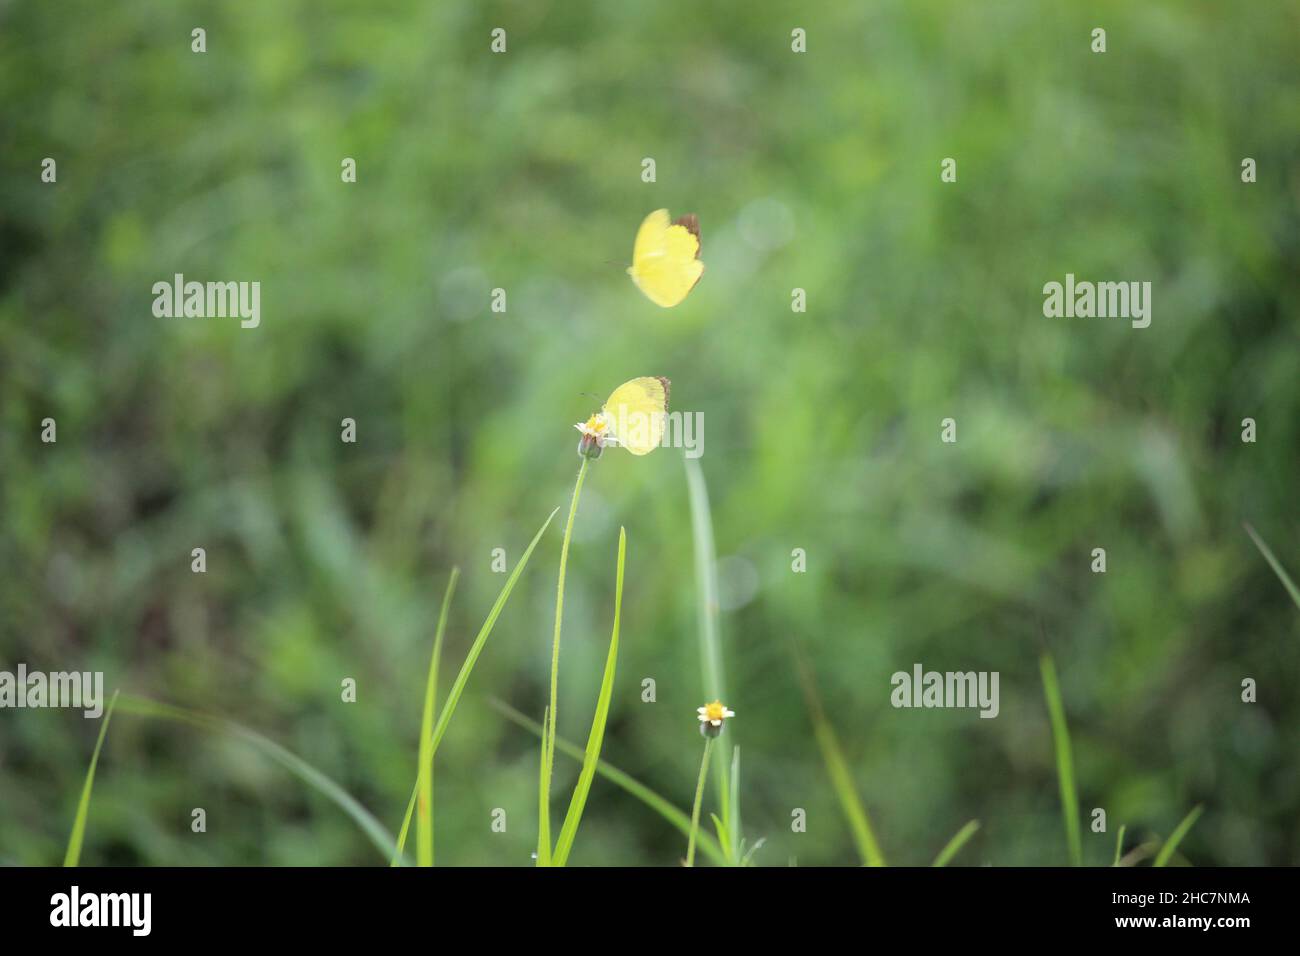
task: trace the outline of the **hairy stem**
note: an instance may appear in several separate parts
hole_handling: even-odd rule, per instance
[[[693,867],[696,839],[703,793],[706,779],[712,738],[706,738],[693,806],[690,832],[688,842],[688,849],[685,866]]]

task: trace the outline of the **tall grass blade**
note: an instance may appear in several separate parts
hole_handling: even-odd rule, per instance
[[[689,836],[691,820],[687,814],[660,795],[625,772],[602,759],[596,764],[596,773],[626,792],[660,815],[663,819],[684,835]],[[542,725],[499,699],[493,698],[489,703],[508,720],[540,737],[542,733]],[[698,849],[716,863],[722,865],[728,862],[716,841],[707,832],[700,832]],[[561,737],[556,737],[556,750],[578,760],[583,760],[585,755],[582,749]]]
[[[422,715],[418,759],[417,787],[419,794],[417,808],[417,866],[432,867],[434,860],[433,842],[432,795],[433,772],[432,735],[440,658],[450,606],[459,574],[459,567],[452,568],[439,616],[426,684],[424,704]]]
[[[1289,593],[1293,601],[1300,607],[1300,590],[1287,573],[1269,547],[1256,532],[1250,524],[1246,523],[1244,527],[1256,546]]]
[[[697,460],[684,456],[691,520],[696,586],[698,639],[700,643],[705,700],[719,699],[728,702],[720,632],[716,550],[708,491],[702,470]],[[732,836],[733,847],[739,843],[740,820],[733,817],[728,794],[727,772],[734,743],[734,731],[729,730],[730,739],[720,737],[712,749],[716,769],[715,778],[724,824]]]
[[[407,861],[404,857],[405,846],[413,816],[415,802],[419,793],[413,793],[407,813],[399,830],[390,859],[390,867],[395,867],[407,865]],[[417,778],[417,792],[418,790],[418,776]]]
[[[938,868],[945,867],[975,834],[980,828],[979,820],[971,820],[964,825],[949,841],[936,857],[931,865]]]
[[[616,587],[613,629],[604,673],[581,770],[553,855],[553,865],[562,867],[566,864],[582,815],[599,759],[613,691],[618,651],[626,545],[625,529],[620,527],[616,574]]]
[[[345,812],[377,847],[385,859],[390,859],[397,849],[393,838],[371,813],[330,778],[273,740],[234,721],[141,697],[123,696],[118,703],[123,712],[143,717],[171,720],[243,740],[314,788]]]
[[[710,817],[714,825],[720,848],[727,860],[728,864],[731,864],[740,857],[736,849],[730,845],[730,835],[720,817],[715,813],[710,813]]]
[[[729,799],[729,813],[724,811],[723,815],[729,822],[727,843],[729,848],[728,855],[732,865],[741,865],[740,808],[740,747],[733,744],[730,776],[728,781]]]
[[[118,699],[118,692],[115,690],[103,717],[82,790],[65,854],[64,867],[78,867],[82,847],[97,764],[113,711]]]
[[[542,754],[539,776],[539,809],[537,866],[550,866],[552,849],[550,842],[550,790],[554,759],[554,730],[557,726],[558,692],[558,675],[567,559],[581,491],[590,460],[584,455],[576,481],[562,541],[558,573],[556,606],[554,622],[552,658],[550,676],[550,701],[541,744]]]
[[[1204,809],[1202,805],[1197,805],[1182,820],[1161,847],[1152,865],[1156,867],[1163,867],[1167,865],[1181,842],[1200,817]]]
[[[552,863],[549,836],[549,784],[550,776],[547,770],[547,762],[550,751],[548,745],[550,737],[550,710],[548,705],[544,709],[541,727],[541,738],[538,797],[539,813],[548,815],[539,836],[538,847],[534,855],[536,865],[540,867],[549,867]]]
[[[1074,773],[1070,739],[1054,663],[1049,654],[1044,653],[1040,659],[1040,667],[1053,737],[1060,795],[1070,863],[1075,866],[1082,866],[1082,850],[1077,791]]]
[[[875,835],[868,813],[859,796],[847,761],[832,726],[826,716],[809,667],[798,648],[794,646],[793,651],[815,736],[833,788],[852,833],[863,865],[878,867],[885,866],[886,862]]]
[[[1112,867],[1119,867],[1121,859],[1123,843],[1126,830],[1126,825],[1121,825],[1117,835],[1116,846],[1113,860]]]
[[[435,753],[448,726],[475,664],[514,587],[532,555],[537,544],[558,511],[558,507],[551,513],[535,535],[507,580],[470,649],[444,704],[434,731],[432,750]]]
[[[452,686],[447,700],[444,704],[432,734],[432,742],[428,752],[428,759],[432,761],[478,658],[517,581],[525,568],[537,544],[558,511],[557,507],[538,530],[505,583],[472,645]],[[419,788],[419,779],[417,775],[400,830],[403,837],[401,844],[397,846],[397,856],[401,855],[405,835],[409,828],[416,806]]]

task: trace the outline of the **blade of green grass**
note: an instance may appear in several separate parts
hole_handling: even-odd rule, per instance
[[[1144,860],[1155,855],[1160,848],[1158,837],[1142,843],[1130,850],[1122,856],[1116,865],[1120,867],[1135,867]]]
[[[718,699],[728,702],[720,633],[716,550],[707,485],[698,460],[684,456],[690,509],[696,586],[697,622],[706,700]],[[719,738],[712,750],[718,799],[722,817],[734,848],[739,844],[740,820],[734,817],[728,795],[727,771],[734,742],[734,728],[729,728],[728,736]]]
[[[344,811],[359,827],[386,858],[391,858],[396,849],[392,836],[362,805],[330,778],[279,744],[261,734],[233,721],[141,697],[123,696],[118,703],[123,712],[143,717],[172,720],[212,732],[224,734],[243,740],[314,788]]]
[[[474,642],[449,693],[448,699],[441,712],[434,733],[432,751],[436,752],[479,655],[517,581],[525,568],[538,542],[559,510],[557,506],[538,530],[506,582]]]
[[[552,847],[550,839],[550,791],[554,761],[554,731],[558,724],[558,678],[567,560],[581,492],[591,458],[583,456],[571,500],[570,508],[562,539],[558,571],[550,678],[549,716],[545,721],[541,744],[543,755],[539,770],[539,816],[536,860],[537,866],[551,866]]]
[[[980,829],[979,820],[971,820],[964,825],[950,840],[940,852],[932,863],[932,867],[945,867],[974,835]]]
[[[1300,590],[1289,576],[1269,547],[1256,532],[1250,524],[1246,523],[1244,527],[1257,548],[1261,553],[1289,593],[1293,601],[1300,607]]]
[[[740,858],[742,841],[740,835],[740,749],[738,745],[732,745],[731,772],[727,781],[729,796],[729,813],[724,811],[723,818],[729,821],[727,845],[729,850],[727,854],[732,865],[741,865],[742,862]]]
[[[758,850],[762,848],[766,842],[766,838],[760,838],[751,846],[746,849],[742,847],[742,853],[740,861],[740,866],[745,867],[754,865],[753,862],[754,857]]]
[[[570,805],[559,834],[552,860],[553,865],[565,867],[578,828],[598,762],[612,697],[618,651],[626,546],[625,528],[620,527],[616,572],[616,587],[613,629],[603,678],[591,727],[581,771],[571,799]]]
[[[653,810],[684,835],[689,836],[690,820],[687,814],[654,791],[623,771],[604,760],[600,760],[595,768],[597,773]],[[508,720],[540,737],[542,732],[540,724],[499,699],[492,698],[489,704]],[[715,863],[724,865],[728,862],[714,838],[706,833],[699,833],[698,848]],[[561,737],[556,737],[556,750],[578,760],[583,760],[585,755],[582,749]]]
[[[551,730],[549,704],[544,709],[541,727],[541,740],[539,770],[539,786],[538,791],[539,809],[549,814],[549,777],[547,766],[551,752],[548,745]],[[539,835],[538,847],[534,855],[535,865],[548,868],[551,864],[551,848],[549,844],[549,821],[548,819]]]
[[[1161,847],[1152,865],[1156,867],[1164,867],[1172,857],[1178,846],[1199,818],[1204,810],[1203,805],[1197,805],[1182,820]]]
[[[739,856],[730,845],[730,835],[727,830],[720,817],[715,813],[710,813],[710,817],[714,825],[721,851],[727,859],[729,863],[734,859]]]
[[[417,808],[417,866],[433,867],[434,855],[433,849],[432,790],[433,774],[432,735],[440,658],[450,606],[459,574],[458,566],[452,568],[439,616],[429,670],[427,676],[419,744],[417,786],[419,793]]]
[[[433,732],[432,742],[427,757],[432,761],[478,658],[519,577],[526,566],[538,542],[559,510],[557,506],[538,530],[504,585],[471,647],[444,704]],[[397,856],[401,854],[417,802],[419,786],[418,775],[399,832],[401,836],[400,844],[396,844]]]
[[[97,764],[113,712],[118,699],[118,692],[115,691],[105,712],[83,786],[65,854],[64,867],[78,867],[82,847]]]
[[[1114,857],[1112,863],[1112,867],[1119,867],[1121,858],[1123,842],[1126,830],[1126,825],[1121,825],[1118,832]]]
[[[410,825],[413,818],[414,800],[418,797],[418,793],[413,795],[411,806],[399,830],[390,859],[390,867],[395,867],[407,865],[407,861],[404,857],[404,851],[407,838],[409,834]],[[418,789],[418,776],[417,778],[417,791]]]
[[[1044,653],[1040,659],[1040,668],[1052,731],[1063,816],[1066,832],[1070,863],[1075,866],[1082,865],[1082,850],[1077,791],[1075,781],[1070,740],[1054,664],[1049,654]]]
[[[723,804],[719,809],[719,813],[710,813],[710,817],[720,822],[726,836],[718,841],[727,857],[727,865],[739,866],[739,834],[738,801],[733,802],[732,797],[737,793],[732,782],[728,764],[724,761],[718,759],[713,762],[718,764],[716,772],[721,777],[718,788]],[[714,738],[714,750],[718,749],[717,744],[722,738]],[[732,747],[733,758],[739,748]]]
[[[826,717],[810,670],[797,646],[792,646],[798,673],[817,742],[835,793],[852,833],[863,865],[877,867],[885,866],[886,862],[873,830],[868,813],[858,794],[850,768],[832,726]]]
[[[886,862],[871,825],[868,813],[857,793],[849,766],[844,757],[836,736],[828,721],[823,719],[815,721],[814,732],[836,795],[852,831],[863,865],[875,867],[885,866]]]

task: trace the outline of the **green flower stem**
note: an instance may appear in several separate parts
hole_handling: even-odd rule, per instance
[[[541,866],[549,866],[551,862],[549,803],[550,785],[554,761],[557,720],[558,674],[564,593],[567,558],[581,490],[590,459],[583,457],[571,501],[571,505],[563,537],[559,567],[551,669],[549,715],[544,724],[545,732],[542,745],[541,779],[539,803],[539,836],[537,863]]]
[[[697,784],[692,813],[687,855],[685,865],[687,867],[693,867],[696,839],[703,793],[707,774],[710,751],[713,739],[706,736],[703,755]]]

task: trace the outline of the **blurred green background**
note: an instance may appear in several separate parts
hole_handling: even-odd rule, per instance
[[[490,570],[494,547],[514,563],[548,511],[567,503],[578,464],[574,425],[627,377],[670,376],[674,408],[705,414],[703,469],[713,504],[731,740],[742,748],[744,829],[762,865],[856,863],[857,857],[812,736],[790,649],[804,647],[889,861],[925,864],[968,818],[984,824],[958,863],[1059,864],[1067,860],[1037,654],[1055,654],[1074,743],[1082,810],[1107,809],[1109,833],[1083,833],[1087,862],[1108,863],[1121,822],[1133,846],[1207,806],[1181,851],[1196,864],[1300,864],[1300,614],[1241,528],[1249,520],[1294,574],[1300,572],[1298,258],[1300,17],[1295,3],[887,3],[286,2],[0,3],[0,669],[103,669],[109,686],[227,716],[264,732],[336,779],[395,832],[413,782],[421,696],[438,604],[451,566],[463,568],[444,660],[443,693],[505,577]],[[694,708],[703,702],[690,512],[681,450],[608,454],[590,469],[571,552],[560,690],[561,735],[585,740],[609,636],[618,526],[630,539],[621,654],[605,757],[689,811],[700,751]],[[87,864],[371,864],[385,861],[338,809],[240,741],[119,714],[101,758],[83,860]],[[556,521],[506,608],[437,757],[438,863],[528,865],[536,839],[536,741],[490,708],[495,695],[539,719],[545,702],[560,531]],[[99,723],[68,710],[0,711],[0,863],[58,863]],[[682,306],[665,312],[643,299],[624,274],[636,225],[656,207],[700,214],[706,275]],[[574,864],[676,864],[686,841],[644,806],[598,778],[574,849]],[[928,669],[1000,671],[1001,714],[891,708],[889,675],[918,661]],[[1154,283],[1154,322],[1043,318],[1041,287],[1067,274]],[[262,323],[153,317],[152,283],[186,278],[261,282]],[[558,757],[557,805],[567,801],[577,765]],[[1089,573],[1092,548],[1107,548],[1108,573]],[[939,442],[942,418],[958,420],[958,444]],[[190,572],[191,548],[207,548],[208,573]],[[1242,678],[1259,681],[1259,703],[1240,702]],[[942,158],[958,159],[958,182],[939,182]],[[489,52],[492,28],[507,29],[508,53]],[[58,444],[39,442],[44,417],[57,419]],[[1242,157],[1258,161],[1258,183],[1240,182]],[[39,182],[45,156],[57,159],[58,184]],[[1095,26],[1108,29],[1108,53],[1089,51]],[[340,442],[342,418],[357,419],[359,442]],[[191,808],[206,808],[208,832],[190,832]],[[488,310],[494,287],[507,289],[508,313]],[[192,28],[207,29],[207,54],[190,52]],[[340,182],[342,158],[356,158],[358,183]],[[790,52],[792,28],[807,30],[807,54]],[[1258,421],[1258,443],[1239,441],[1246,416]],[[344,677],[358,680],[356,704],[339,700]],[[657,160],[657,183],[641,182],[642,158]],[[807,289],[807,313],[790,311],[794,287]],[[794,547],[807,549],[807,573],[791,573]],[[807,833],[790,832],[794,807],[807,810]]]

